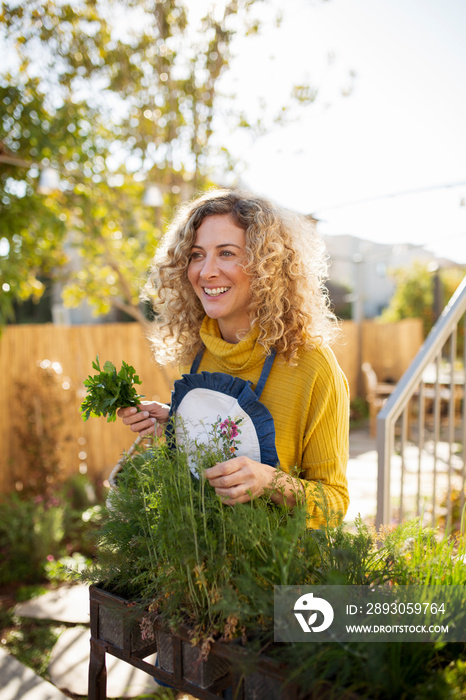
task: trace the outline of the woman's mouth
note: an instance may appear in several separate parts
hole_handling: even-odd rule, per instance
[[[219,287],[217,288],[203,288],[203,291],[210,297],[216,297],[228,291],[230,287]]]

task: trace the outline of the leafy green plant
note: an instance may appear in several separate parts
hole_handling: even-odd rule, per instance
[[[76,551],[73,555],[61,557],[57,560],[51,557],[48,558],[44,568],[47,579],[52,583],[56,583],[67,582],[78,579],[81,572],[83,570],[91,564],[91,559]]]
[[[86,495],[85,485],[86,477],[78,475],[69,479],[51,495],[44,496],[38,495],[31,499],[15,493],[0,497],[0,584],[6,584],[18,581],[29,582],[40,581],[47,577],[47,565],[75,552],[90,556],[95,549],[90,533],[98,527],[101,515],[101,506],[95,501],[90,488]]]
[[[306,528],[306,508],[300,501],[292,513],[271,501],[271,492],[249,503],[231,507],[223,504],[202,474],[209,465],[228,458],[238,434],[229,422],[218,420],[206,445],[196,443],[174,449],[162,439],[148,442],[127,459],[116,489],[111,492],[99,539],[97,559],[84,578],[139,603],[143,630],[150,629],[151,616],[158,614],[174,629],[183,622],[192,628],[193,640],[207,651],[212,637],[228,640],[238,637],[247,638],[249,671],[254,668],[255,659],[264,652],[288,668],[287,682],[295,680],[302,689],[326,693],[325,697],[394,700],[402,697],[447,699],[462,696],[452,694],[454,685],[465,684],[464,668],[459,661],[466,649],[464,644],[426,643],[318,643],[273,645],[273,591],[275,585],[325,584],[334,585],[466,585],[465,539],[442,537],[416,520],[378,531],[357,519],[354,531],[348,531],[344,524],[312,530]]]
[[[373,547],[373,535],[361,522],[356,535],[344,532],[342,527],[320,531],[306,529],[306,508],[301,494],[291,517],[286,506],[274,503],[271,497],[279,482],[260,498],[232,507],[224,504],[203,476],[205,468],[233,456],[239,433],[237,421],[219,419],[210,431],[208,444],[184,441],[188,446],[175,449],[161,438],[140,449],[127,459],[116,489],[110,493],[103,525],[98,537],[97,559],[93,568],[87,575],[95,582],[104,582],[111,590],[141,601],[150,611],[162,614],[170,624],[187,623],[193,628],[195,637],[202,641],[214,634],[228,638],[242,634],[244,630],[273,629],[273,585],[325,583],[371,583],[389,578],[391,573]],[[191,473],[190,466],[195,468],[197,477]]]
[[[466,645],[462,643],[427,642],[417,643],[385,642],[290,644],[271,648],[269,652],[272,657],[288,665],[291,670],[289,680],[297,680],[302,687],[320,688],[336,698],[366,698],[372,700],[397,700],[401,698],[410,698],[446,700],[453,697],[464,697],[466,686],[464,667],[460,661],[466,650]],[[349,580],[344,570],[356,566],[355,581],[360,584],[366,582],[385,583],[390,586],[405,585],[466,585],[466,567],[464,563],[466,548],[464,537],[439,537],[438,531],[422,527],[420,520],[416,519],[394,527],[382,528],[377,532],[357,521],[355,534],[349,535],[343,527],[320,531],[318,537],[321,541],[320,548],[324,559],[325,582],[339,584]]]
[[[240,507],[233,508],[223,504],[202,474],[207,467],[231,457],[237,437],[237,426],[219,419],[211,432],[209,445],[195,444],[189,452],[181,448],[174,449],[165,441],[159,440],[152,446],[134,453],[127,461],[115,490],[109,496],[109,508],[99,537],[98,558],[92,574],[93,580],[106,582],[116,590],[143,599],[173,622],[182,620],[210,632],[223,632],[227,619],[235,608],[221,609],[219,601],[228,597],[240,609],[242,605],[238,584],[247,549],[256,554],[257,568],[267,565],[269,544],[275,535],[278,541],[281,529],[288,522],[285,506],[275,506],[267,496]],[[297,513],[291,522],[298,533],[304,530],[305,513]],[[282,563],[276,563],[278,579],[286,575],[280,568],[286,558],[283,552]],[[193,476],[188,466],[196,464],[197,476]],[[254,567],[249,572],[255,576]],[[243,616],[250,614],[244,609]]]
[[[45,499],[39,496],[32,501],[21,499],[16,493],[3,498],[0,503],[0,550],[2,554],[0,566],[0,583],[9,583],[16,580],[31,581],[41,579],[47,556],[57,555],[64,535],[63,524],[64,509],[58,502]]]
[[[89,375],[84,384],[87,389],[87,396],[80,406],[84,420],[88,420],[89,416],[107,416],[107,422],[116,421],[116,412],[119,407],[137,406],[143,396],[137,393],[134,384],[142,384],[133,367],[123,361],[121,369],[117,372],[115,365],[109,361],[105,362],[103,370],[100,366],[98,354],[96,360],[91,366],[99,373],[93,376]]]

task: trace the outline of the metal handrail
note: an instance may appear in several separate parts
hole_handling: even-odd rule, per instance
[[[402,414],[402,442],[406,440],[407,428],[407,419],[406,411],[408,403],[419,387],[423,388],[423,374],[429,365],[437,360],[437,382],[438,384],[439,355],[451,336],[456,333],[456,329],[462,316],[466,311],[466,276],[447,305],[411,364],[402,377],[377,416],[378,485],[376,527],[389,522],[390,514],[390,473],[392,450],[394,442],[395,424]],[[451,381],[453,384],[453,360],[451,366]],[[466,347],[464,364],[466,368]],[[462,433],[466,432],[464,425]],[[450,408],[450,420],[452,412]]]

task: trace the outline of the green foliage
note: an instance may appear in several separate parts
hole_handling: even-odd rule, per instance
[[[29,581],[40,579],[43,575],[44,567],[48,556],[55,556],[59,554],[64,536],[63,522],[64,518],[64,507],[55,500],[47,501],[38,496],[35,500],[22,500],[17,494],[13,494],[0,500],[0,549],[3,554],[0,565],[0,583],[7,583],[18,580]]]
[[[175,450],[161,439],[149,443],[127,460],[116,489],[109,494],[108,509],[98,536],[97,559],[84,577],[140,604],[143,628],[149,627],[152,614],[159,614],[171,625],[188,624],[193,630],[193,640],[207,648],[212,634],[226,641],[239,636],[248,639],[248,661],[253,669],[256,655],[267,649],[267,654],[289,668],[288,681],[295,680],[302,689],[329,692],[328,697],[357,697],[384,700],[396,700],[401,697],[449,699],[455,683],[464,689],[464,669],[458,659],[465,652],[465,644],[421,643],[343,643],[273,644],[273,591],[275,585],[323,584],[336,585],[466,585],[466,569],[463,560],[466,550],[465,538],[449,539],[415,521],[377,532],[358,519],[352,532],[343,525],[307,530],[304,504],[299,503],[293,513],[271,501],[270,493],[245,505],[224,506],[202,475],[205,468],[229,456],[232,436],[219,433],[220,420],[211,432],[209,445],[191,444],[187,453],[182,447]],[[190,464],[198,476],[191,475]]]
[[[236,631],[235,618],[257,620],[257,606],[261,590],[265,586],[267,605],[262,614],[271,616],[270,595],[274,583],[288,583],[303,574],[304,561],[294,561],[292,554],[300,547],[300,537],[305,531],[306,513],[304,507],[296,509],[293,519],[288,517],[286,507],[273,504],[270,495],[233,508],[223,504],[202,474],[205,468],[231,457],[231,448],[236,436],[221,431],[221,421],[213,428],[209,445],[196,444],[193,448],[195,457],[188,458],[187,452],[181,448],[176,450],[162,440],[128,459],[116,489],[109,496],[108,511],[99,538],[99,555],[94,569],[90,574],[92,581],[104,580],[116,590],[131,596],[143,598],[173,622],[184,619],[208,635],[214,631],[224,632],[228,621],[229,634]],[[194,464],[198,476],[192,476],[188,463]],[[318,557],[316,545],[310,545],[314,558]],[[248,599],[246,589],[251,589]]]
[[[0,121],[0,153],[10,155],[9,162],[0,162],[0,199],[1,237],[0,277],[7,286],[3,288],[0,298],[0,324],[13,317],[13,304],[30,298],[37,301],[44,292],[43,278],[47,279],[58,274],[68,260],[63,248],[70,212],[67,206],[66,196],[62,193],[46,197],[37,192],[38,169],[33,163],[58,166],[84,145],[85,137],[81,130],[75,128],[80,116],[79,105],[64,104],[52,109],[41,89],[37,78],[24,79],[25,74],[20,74],[17,80],[3,70],[0,75],[0,103],[2,107]]]
[[[464,655],[465,645],[438,645],[434,643],[404,643],[398,642],[354,643],[321,643],[295,644],[283,645],[280,649],[272,650],[271,656],[289,665],[295,671],[290,674],[289,680],[297,681],[302,688],[314,688],[323,692],[323,697],[336,698],[374,700],[397,700],[404,698],[447,700],[452,697],[464,697],[464,695],[451,696],[452,686],[446,674],[451,664],[451,656],[458,657]],[[463,681],[457,690],[464,693],[465,686]],[[457,650],[453,651],[449,648],[455,646]]]
[[[67,480],[53,495],[49,491],[47,496],[23,497],[15,493],[0,498],[0,585],[17,582],[34,582],[43,580],[48,577],[48,573],[58,574],[58,569],[53,569],[58,561],[77,552],[89,556],[94,552],[90,533],[98,527],[101,515],[101,506],[96,504],[91,488],[87,489],[89,494],[86,500],[82,499],[84,475]],[[62,561],[67,566],[74,562]],[[76,564],[68,568],[78,568]]]
[[[426,336],[434,322],[434,287],[432,274],[424,264],[417,262],[412,267],[399,269],[393,273],[396,283],[396,289],[388,307],[381,315],[383,321],[392,322],[401,320],[405,318],[423,318],[424,330]]]
[[[261,30],[262,21],[255,10],[263,5],[259,0],[227,0],[199,17],[196,4],[180,0],[74,0],[37,0],[30,2],[3,1],[0,28],[0,53],[7,58],[0,67],[0,194],[1,240],[0,271],[7,288],[0,297],[0,323],[14,319],[14,301],[40,297],[44,288],[41,279],[54,279],[64,285],[64,303],[77,307],[85,298],[97,315],[116,308],[139,322],[146,321],[137,295],[165,221],[170,219],[179,203],[213,185],[213,171],[225,179],[238,167],[237,161],[218,137],[219,127],[261,133],[295,116],[295,107],[307,107],[317,94],[303,79],[294,89],[290,83],[287,103],[266,112],[261,96],[243,114],[234,98],[222,89],[222,81],[229,68],[236,38],[253,37]],[[62,179],[59,189],[44,196],[37,192],[40,170],[53,166]],[[144,184],[159,186],[164,202],[155,210],[143,203]]]
[[[437,304],[441,312],[453,294],[464,275],[464,271],[457,268],[440,270],[434,274],[428,266],[420,262],[415,262],[411,267],[398,269],[392,273],[396,283],[396,289],[388,307],[380,316],[383,321],[392,322],[401,320],[405,318],[419,318],[423,319],[424,337],[428,335],[436,319],[435,313]],[[437,283],[439,298],[435,298],[435,287]],[[438,279],[436,283],[436,275],[438,275]]]
[[[142,599],[149,609],[158,611],[172,624],[182,621],[194,627],[202,640],[214,633],[229,635],[238,634],[240,629],[257,629],[259,619],[266,630],[270,628],[273,612],[273,585],[324,584],[351,584],[368,585],[393,580],[396,568],[392,558],[375,546],[375,533],[358,520],[356,533],[347,532],[343,526],[314,530],[306,529],[306,507],[300,499],[291,516],[287,508],[273,503],[271,496],[277,485],[267,494],[246,504],[231,507],[223,504],[202,474],[205,468],[230,456],[232,436],[219,432],[220,422],[213,427],[207,447],[196,442],[187,452],[184,448],[175,449],[161,439],[127,458],[117,486],[109,495],[108,508],[98,539],[98,557],[89,577],[96,582],[105,581],[109,589],[129,597]],[[201,478],[193,477],[188,465],[194,467]]]
[[[458,658],[451,662],[444,672],[443,676],[450,691],[449,697],[453,700],[460,700],[465,697],[466,681],[466,661]]]
[[[47,580],[54,584],[58,583],[67,582],[78,579],[81,572],[87,567],[91,565],[91,558],[83,556],[80,552],[76,552],[70,556],[64,556],[57,560],[49,558],[44,568]]]
[[[136,182],[130,173],[120,173],[121,179],[118,187],[105,181],[77,184],[73,194],[73,232],[68,234],[68,241],[75,264],[66,274],[66,284],[63,290],[63,300],[67,307],[76,307],[87,300],[96,315],[104,315],[115,309],[126,314],[134,320],[144,323],[145,317],[139,303],[141,285],[146,277],[148,264],[158,244],[161,232],[161,222],[143,202],[144,186],[142,182]],[[167,200],[166,216],[169,216],[170,196]]]
[[[431,528],[421,527],[419,521],[415,519],[404,524],[393,530],[388,530],[383,536],[384,553],[390,563],[394,582],[399,585],[466,585],[466,569],[462,557],[465,551],[465,544],[464,535],[457,536],[450,538],[446,536],[439,538],[437,531]]]
[[[52,277],[65,284],[65,302],[74,307],[86,299],[97,314],[105,314],[113,307],[144,323],[137,295],[165,220],[171,218],[174,208],[197,191],[209,186],[211,165],[228,173],[233,164],[226,149],[212,145],[221,94],[218,84],[229,64],[233,38],[258,26],[251,14],[255,0],[229,0],[222,14],[208,12],[196,27],[188,23],[188,11],[182,0],[167,2],[121,0],[62,2],[51,0],[23,3],[10,0],[2,3],[1,52],[8,57],[0,70],[0,199],[1,237],[0,273],[5,287],[0,298],[0,323],[14,319],[14,302],[42,296],[44,286],[40,279]],[[40,168],[56,168],[62,183],[58,191],[42,195],[37,193]],[[143,203],[144,182],[157,184],[163,193],[163,205],[155,212]]]
[[[122,366],[118,373],[114,364],[109,361],[105,362],[103,369],[101,369],[98,354],[96,360],[92,364],[93,368],[99,373],[93,376],[89,375],[84,384],[87,389],[87,395],[81,405],[81,409],[84,420],[88,420],[89,416],[107,416],[107,422],[116,421],[116,412],[119,407],[137,406],[143,397],[137,393],[134,384],[141,384],[139,377],[135,373],[135,369],[123,361]]]
[[[396,700],[400,698],[438,698],[463,697],[450,694],[456,683],[458,693],[466,690],[463,670],[459,659],[466,651],[466,644],[380,642],[376,644],[368,642],[338,644],[320,643],[282,645],[270,651],[272,657],[289,664],[292,671],[290,678],[296,680],[304,688],[315,687],[328,690],[332,687],[335,697],[353,696],[375,700]],[[357,567],[354,583],[381,583],[385,581],[391,585],[466,585],[466,569],[462,558],[466,550],[464,537],[456,539],[439,538],[437,531],[422,527],[417,519],[393,528],[383,529],[378,533],[357,521],[356,534],[348,539],[343,527],[329,533],[319,532],[318,537],[323,539],[322,551],[326,561],[326,582],[337,584],[349,582],[341,573],[341,569]]]

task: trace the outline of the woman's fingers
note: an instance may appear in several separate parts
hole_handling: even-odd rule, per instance
[[[137,432],[142,436],[150,434],[154,431],[154,426],[156,422],[156,419],[150,415],[149,411],[145,410],[140,411],[135,407],[128,407],[117,410],[118,415],[122,420],[124,425],[128,425],[133,432]]]
[[[127,407],[118,409],[117,414],[122,420],[125,425],[129,426],[133,432],[137,432],[142,436],[150,435],[154,433],[154,427],[156,423],[164,424],[168,421],[169,413],[169,406],[156,402],[151,402],[147,401],[140,404],[136,407]],[[158,426],[157,431],[158,436],[163,435],[163,428]]]
[[[168,422],[169,414],[169,406],[155,401],[151,402],[147,401],[143,401],[138,405],[137,409],[143,412],[148,412],[151,417],[156,419],[158,423],[164,423]]]
[[[215,490],[218,496],[222,498],[222,502],[228,504],[242,503],[247,502],[261,495],[276,471],[271,467],[254,461],[247,457],[243,456],[217,464],[210,468],[206,469],[204,473],[210,484]]]
[[[149,410],[150,415],[156,419],[158,423],[167,423],[169,418],[169,406],[155,402],[151,408],[149,409],[145,406],[142,407],[146,409],[144,410]]]
[[[126,423],[130,428],[134,432],[138,432],[142,435],[147,435],[153,433],[156,420],[155,418],[149,416],[148,412],[140,412],[135,416],[136,420]]]
[[[241,467],[237,458],[222,463],[218,463],[212,467],[205,470],[204,474],[212,486],[231,486],[239,483],[240,477],[239,472]]]

